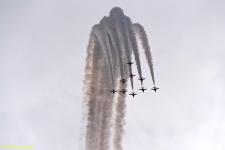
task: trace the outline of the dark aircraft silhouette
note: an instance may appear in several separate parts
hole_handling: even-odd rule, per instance
[[[131,66],[133,63],[134,65],[134,63],[130,61],[129,60],[127,64]]]
[[[109,92],[113,92],[111,93],[115,94],[113,93],[118,92],[114,89],[113,89]]]
[[[120,82],[122,82],[124,84],[126,81],[126,79],[121,79]]]
[[[134,97],[132,98],[134,98],[135,95],[138,95],[134,92],[130,93],[132,94],[128,94]]]
[[[145,80],[145,78],[141,77],[137,80],[140,80],[141,84],[143,84],[143,80]]]
[[[128,91],[126,89],[124,89],[120,90],[120,92],[124,94]]]
[[[155,92],[160,88],[158,88],[154,86],[151,90],[154,90]]]
[[[145,89],[146,91],[147,89],[143,87],[138,90],[141,90],[144,94]]]
[[[129,74],[130,78],[132,78],[136,75],[130,74],[130,76]]]

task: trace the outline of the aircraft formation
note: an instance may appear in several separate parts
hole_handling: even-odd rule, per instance
[[[142,75],[142,63],[146,63],[146,67],[144,69],[148,70],[153,86],[152,90],[156,92],[159,89],[156,87],[154,74],[153,61],[151,53],[151,49],[147,35],[144,28],[141,24],[132,22],[131,18],[125,15],[122,9],[118,7],[113,7],[108,16],[105,16],[96,24],[92,27],[87,48],[87,53],[85,70],[84,89],[84,100],[85,108],[84,117],[85,121],[84,136],[82,142],[85,146],[81,149],[88,150],[109,150],[113,149],[118,150],[123,150],[124,125],[126,113],[126,95],[132,98],[136,97],[151,90],[151,88],[146,86],[146,76]],[[134,66],[137,71],[137,74],[132,72]],[[139,84],[134,86],[134,82],[135,80]],[[140,54],[144,57],[140,60]]]
[[[112,89],[110,92],[113,94],[115,94],[117,92],[122,94],[126,94],[128,91],[124,88],[123,88],[119,90]],[[146,90],[148,89],[144,88],[143,83],[146,78],[143,77],[139,77],[138,81],[139,80],[141,84],[141,88],[139,90],[143,92],[144,94],[145,90]],[[134,98],[138,93],[134,92],[133,88],[132,87],[132,92],[128,95],[130,95]],[[119,80],[121,81],[120,82],[123,84],[125,84],[127,81],[128,80],[123,78]],[[127,64],[131,68],[134,63],[135,62],[128,61]],[[135,75],[131,73],[130,75],[129,73],[129,77],[132,81],[133,83],[133,77],[134,79]],[[156,92],[159,88],[155,86],[150,90],[152,90]]]

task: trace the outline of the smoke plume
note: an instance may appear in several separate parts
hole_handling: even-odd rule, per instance
[[[134,25],[128,17],[124,15],[123,10],[117,7],[111,10],[109,17],[104,17],[100,22],[100,23],[93,26],[89,39],[89,43],[87,49],[86,67],[85,68],[84,92],[85,116],[85,134],[84,138],[85,150],[109,150],[111,147],[115,150],[123,150],[122,142],[124,131],[126,104],[126,94],[121,94],[119,90],[127,88],[127,83],[121,83],[119,79],[128,79],[130,73],[132,75],[132,68],[126,63],[131,60],[131,55],[134,54],[136,64],[139,76],[142,77],[142,73],[138,47],[137,44],[137,34],[142,42],[145,53],[151,72],[152,78],[154,83],[154,78],[151,55],[146,34],[142,26],[138,24]],[[109,91],[113,89],[117,90],[117,93],[113,94]],[[134,88],[132,77],[130,80],[132,89]]]

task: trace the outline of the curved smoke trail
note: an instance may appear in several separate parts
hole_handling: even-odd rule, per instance
[[[146,59],[148,63],[152,78],[153,83],[155,86],[155,80],[154,76],[153,63],[151,54],[150,47],[148,41],[147,35],[142,25],[141,25],[137,23],[136,23],[133,25],[136,33],[140,39],[142,43],[143,48],[144,48]]]
[[[85,72],[85,78],[84,82],[85,86],[84,101],[86,108],[85,119],[86,123],[85,136],[85,150],[110,150],[110,143],[112,143],[115,150],[122,150],[122,139],[124,131],[125,117],[126,101],[125,103],[126,94],[120,94],[119,90],[126,89],[127,83],[123,84],[119,81],[121,78],[128,79],[129,74],[132,74],[131,66],[127,65],[127,61],[131,61],[131,55],[134,54],[137,68],[139,76],[142,77],[142,73],[139,55],[139,52],[136,39],[136,33],[141,37],[142,43],[145,50],[146,58],[151,58],[150,52],[146,43],[147,37],[144,31],[137,25],[133,25],[130,19],[124,15],[123,10],[117,7],[111,10],[109,17],[104,17],[99,24],[93,26],[90,36],[89,43],[87,50],[87,54]],[[116,96],[109,92],[110,90],[118,87]],[[133,79],[130,79],[131,85],[133,90]],[[154,83],[154,74],[152,73],[153,81]],[[151,65],[150,67],[151,71],[153,72]],[[114,133],[112,137],[112,132]]]
[[[127,27],[130,36],[130,40],[131,38],[130,42],[132,46],[133,51],[135,59],[138,72],[140,78],[141,76],[142,78],[141,62],[140,64],[139,52],[137,44],[136,37],[133,27],[133,25],[129,17],[128,19],[127,17],[126,21],[127,25],[128,29]]]
[[[103,55],[107,57],[106,62],[108,67],[109,66],[111,81],[112,81],[111,83],[113,86],[114,82],[113,74],[112,70],[114,70],[113,68],[112,59],[111,61],[112,55],[110,50],[109,43],[107,37],[107,35],[103,29],[101,25],[95,25],[93,28],[93,33],[97,38],[101,46],[101,48],[103,51],[104,52],[107,54]]]

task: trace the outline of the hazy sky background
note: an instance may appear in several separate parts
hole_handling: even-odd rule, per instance
[[[155,72],[156,82],[160,89],[157,93],[147,91],[144,95],[140,94],[134,99],[128,97],[124,143],[124,150],[225,150],[225,144],[225,52],[225,2],[221,0],[154,0],[88,0],[11,0],[0,0],[0,145],[34,145],[37,150],[79,150],[79,141],[82,125],[82,97],[83,79],[87,45],[92,25],[98,23],[103,16],[108,16],[110,9],[115,6],[120,6],[133,22],[140,22],[144,27],[149,37],[152,49]],[[152,88],[150,74],[146,65],[144,65],[144,74],[148,79],[145,83],[146,88]]]

